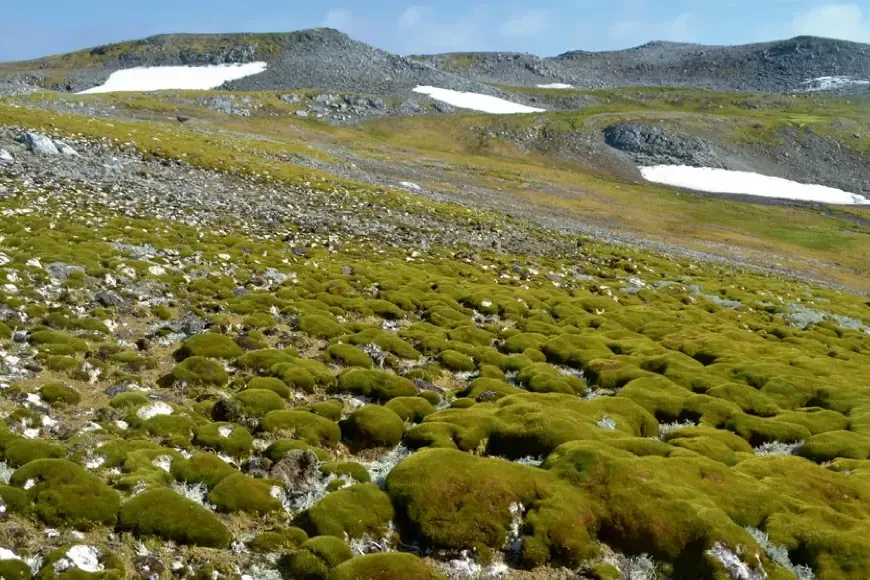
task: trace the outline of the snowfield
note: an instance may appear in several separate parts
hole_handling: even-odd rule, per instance
[[[851,86],[865,86],[870,85],[870,80],[855,79],[847,76],[825,76],[806,80],[804,83],[807,87],[804,92],[810,92],[834,90]]]
[[[116,71],[110,75],[105,84],[78,93],[87,94],[129,91],[181,90],[204,90],[213,89],[228,81],[235,80],[264,72],[268,65],[263,61],[243,64],[226,64],[203,66],[180,66],[138,67]]]
[[[418,86],[412,91],[427,95],[434,99],[456,107],[494,114],[514,114],[544,112],[545,110],[514,103],[497,97],[474,93],[457,91],[427,86]]]
[[[551,89],[569,89],[573,88],[573,85],[562,83],[552,83],[548,84],[538,84],[536,88]]]
[[[772,177],[750,172],[735,171],[720,169],[661,165],[657,166],[639,168],[644,179],[656,183],[713,193],[725,193],[794,200],[819,202],[842,205],[869,205],[870,200],[860,195],[825,186],[804,184],[780,178]]]

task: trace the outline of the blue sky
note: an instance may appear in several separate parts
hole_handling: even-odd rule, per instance
[[[34,0],[9,3],[0,10],[0,61],[35,57],[166,32],[198,32],[285,31],[328,25],[378,47],[403,54],[452,51],[495,50],[529,52],[547,56],[575,49],[596,50],[632,47],[654,39],[722,44],[742,43],[811,34],[870,42],[870,0],[838,2],[811,0],[569,0],[330,0],[315,2],[291,0],[157,0],[131,2],[112,0]]]

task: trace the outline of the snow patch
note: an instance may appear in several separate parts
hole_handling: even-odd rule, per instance
[[[569,89],[573,88],[573,85],[562,83],[551,83],[547,84],[538,84],[536,88],[551,89]]]
[[[5,548],[0,548],[0,560],[20,560],[19,556],[18,556],[12,551]]]
[[[87,94],[129,91],[188,90],[205,90],[217,88],[224,83],[264,72],[268,66],[266,62],[255,62],[243,64],[224,64],[204,66],[180,66],[138,67],[120,70],[112,73],[104,84],[78,93]]]
[[[544,112],[544,110],[515,103],[497,97],[475,93],[457,91],[427,86],[419,86],[412,90],[417,93],[428,95],[433,99],[456,107],[494,114],[515,114]]]
[[[737,194],[802,201],[818,202],[841,205],[870,205],[870,200],[860,195],[825,186],[800,183],[780,178],[762,175],[756,173],[712,168],[681,166],[660,165],[639,168],[643,178],[650,182],[712,193]]]
[[[162,401],[158,401],[145,406],[144,406],[138,410],[136,414],[139,419],[143,420],[147,420],[153,417],[161,415],[170,415],[174,412],[172,407],[168,404]]]
[[[851,86],[865,86],[870,85],[870,80],[855,79],[848,76],[822,76],[804,81],[805,87],[804,92],[815,92],[820,91],[835,90]]]
[[[233,431],[233,427],[229,426],[223,426],[218,428],[218,434],[223,438],[229,438],[231,435]]]

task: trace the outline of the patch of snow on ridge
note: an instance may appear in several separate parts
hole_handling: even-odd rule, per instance
[[[860,195],[825,186],[804,184],[780,178],[761,175],[756,173],[721,169],[684,166],[659,165],[639,168],[644,179],[656,183],[713,193],[739,194],[773,198],[818,202],[842,205],[870,205],[870,200]]]
[[[573,88],[573,85],[562,83],[551,83],[547,84],[538,84],[536,88],[549,89],[569,89]]]
[[[176,66],[138,67],[119,70],[112,73],[103,85],[88,89],[77,94],[87,94],[130,91],[185,90],[206,90],[218,87],[224,83],[264,72],[268,66],[265,61],[241,64],[225,64],[202,66]]]
[[[807,87],[804,91],[810,92],[834,90],[851,86],[865,86],[870,85],[870,80],[855,79],[848,76],[825,76],[806,80],[804,83]]]
[[[427,95],[434,99],[456,107],[494,114],[514,114],[544,112],[544,110],[515,103],[496,97],[477,93],[463,92],[427,86],[419,86],[412,90],[418,93]]]

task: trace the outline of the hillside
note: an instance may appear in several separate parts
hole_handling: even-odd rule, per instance
[[[584,55],[545,59],[505,53],[489,78],[445,61],[420,63],[366,46],[332,30],[281,35],[172,35],[0,67],[0,187],[0,578],[247,580],[824,580],[870,576],[870,94],[725,92],[683,87],[546,89]],[[137,66],[220,65],[262,62],[268,67],[217,89],[69,93],[103,84],[111,73]],[[654,183],[644,177],[654,167],[760,177],[762,185],[744,193]],[[415,91],[417,83],[474,91],[456,106]],[[529,114],[488,114],[474,109],[497,97],[536,108]],[[674,47],[673,54],[693,54],[699,47]]]
[[[828,88],[867,91],[869,83],[843,86],[835,80],[807,82],[827,77],[841,78],[843,83],[849,80],[870,81],[870,45],[813,37],[797,37],[788,40],[737,46],[711,46],[665,42],[652,42],[635,48],[608,52],[570,51],[555,57],[543,58],[530,55],[503,53],[463,53],[412,57],[421,62],[425,62],[452,73],[489,83],[531,86],[541,84],[564,83],[580,88],[612,88],[636,86],[661,86],[703,88],[722,91],[783,93],[798,92],[810,89]]]
[[[78,92],[102,83],[115,70],[143,66],[186,66],[263,61],[270,65],[265,72],[254,77],[233,83],[230,88],[242,90],[313,89],[355,91],[376,94],[393,94],[407,92],[419,85],[433,85],[447,88],[497,94],[495,89],[372,47],[331,29],[314,29],[282,34],[184,34],[162,35],[140,40],[97,47],[73,53],[17,63],[0,63],[0,78],[38,85],[45,88]]]

